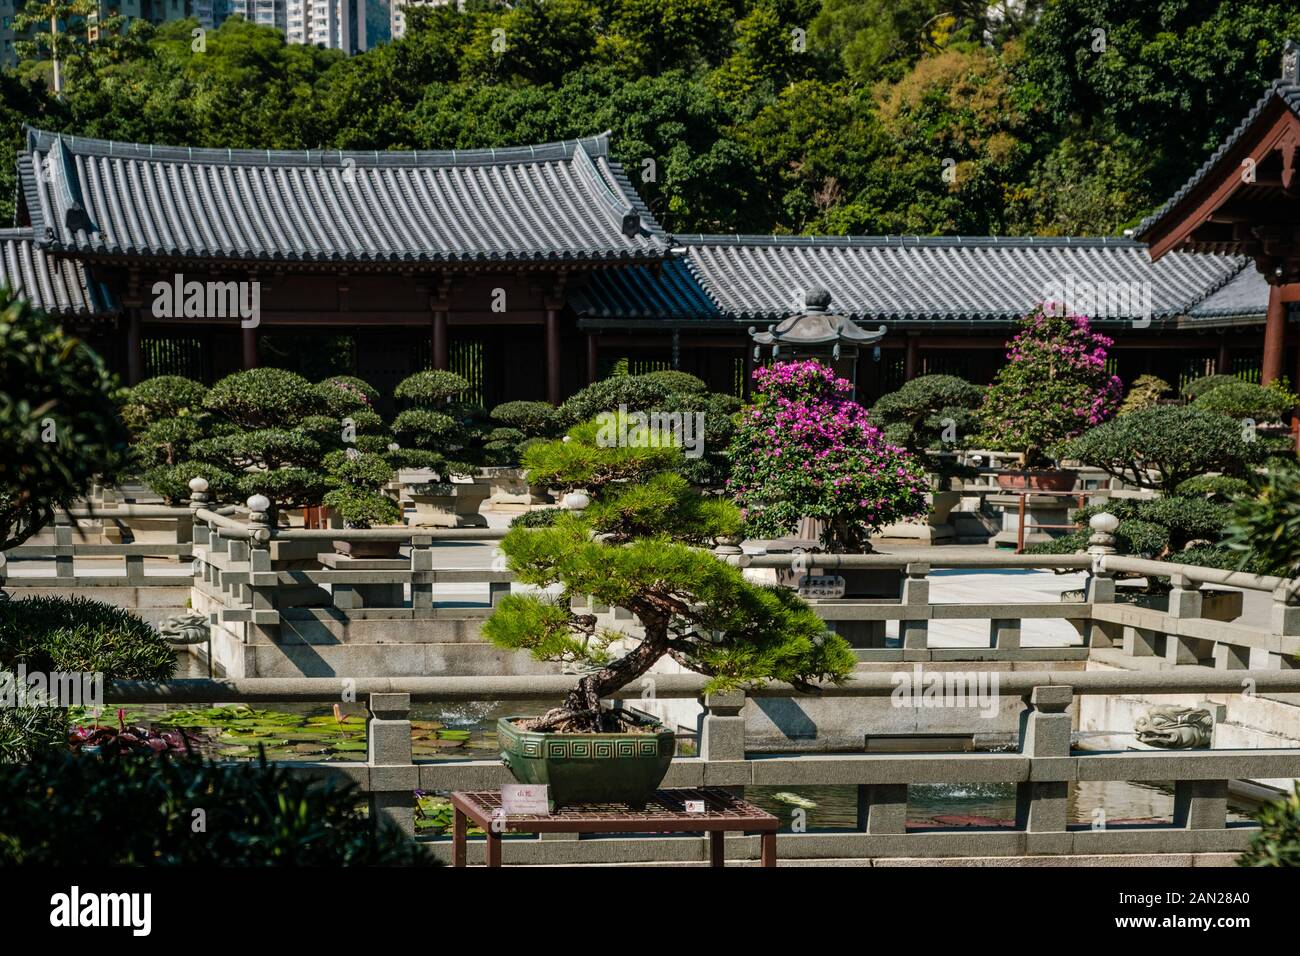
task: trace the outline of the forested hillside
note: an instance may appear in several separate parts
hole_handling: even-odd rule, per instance
[[[463,13],[450,7],[410,10],[408,37],[357,56],[284,43],[279,33],[234,19],[197,41],[190,21],[155,29],[143,23],[65,56],[62,100],[46,92],[49,62],[30,60],[0,77],[0,138],[17,148],[22,122],[89,136],[212,147],[392,149],[513,145],[612,131],[615,151],[655,212],[670,230],[816,233],[1113,234],[1165,199],[1237,123],[1277,71],[1282,41],[1300,34],[1300,7],[1257,0],[1076,0],[998,5],[934,0],[522,0],[512,7],[472,0]],[[0,222],[13,220],[15,179],[12,161],[0,161]]]

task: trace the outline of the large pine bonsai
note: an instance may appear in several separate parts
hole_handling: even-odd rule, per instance
[[[709,676],[710,691],[777,680],[811,691],[817,682],[843,680],[855,664],[854,654],[792,591],[748,583],[739,569],[718,559],[710,550],[717,539],[737,536],[742,521],[736,507],[725,500],[701,497],[678,472],[684,462],[679,450],[634,427],[623,446],[601,447],[599,423],[592,422],[573,428],[565,439],[528,448],[524,462],[530,476],[553,486],[586,488],[593,501],[583,512],[560,512],[548,527],[513,527],[501,544],[510,566],[520,581],[549,591],[510,594],[486,622],[483,630],[498,647],[530,650],[538,659],[589,668],[561,705],[525,725],[530,730],[596,732],[621,729],[614,714],[602,710],[600,701],[639,677],[666,655],[688,670]],[[640,639],[598,629],[596,615],[572,610],[573,599],[590,595],[600,604],[625,608],[635,616],[644,632]]]

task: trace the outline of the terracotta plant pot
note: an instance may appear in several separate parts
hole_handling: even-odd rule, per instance
[[[1077,471],[1066,469],[1030,469],[999,472],[996,477],[999,487],[1008,490],[1034,490],[1067,492],[1074,489],[1078,476]]]
[[[675,735],[653,716],[628,709],[623,714],[634,718],[646,731],[617,733],[558,733],[523,731],[514,723],[522,717],[501,717],[497,725],[502,760],[518,783],[547,785],[549,809],[576,804],[612,802],[623,803],[635,808],[643,808],[666,775],[675,751]]]

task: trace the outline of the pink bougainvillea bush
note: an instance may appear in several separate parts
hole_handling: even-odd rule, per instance
[[[1109,337],[1093,331],[1086,316],[1054,313],[1060,311],[1047,302],[1024,319],[1007,352],[1007,361],[987,390],[980,414],[982,432],[978,441],[994,448],[1021,452],[1025,468],[1045,465],[1052,447],[1115,416],[1124,391],[1119,377],[1106,372],[1107,349],[1114,343]]]
[[[850,399],[852,384],[815,360],[783,363],[755,370],[756,403],[744,409],[731,451],[732,472],[726,488],[741,507],[749,537],[777,537],[792,533],[804,516],[821,520],[824,530],[822,543],[829,551],[869,551],[869,536],[884,525],[917,516],[926,510],[927,479],[922,465],[905,450],[884,440],[880,431],[869,423],[866,409]]]

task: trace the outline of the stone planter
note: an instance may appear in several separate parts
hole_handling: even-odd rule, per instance
[[[949,520],[949,515],[961,500],[961,493],[956,491],[935,491],[927,494],[927,501],[930,506],[929,512],[925,518],[889,524],[882,527],[878,537],[919,540],[931,544],[952,542],[956,537],[956,532]]]
[[[1062,492],[1073,490],[1078,479],[1078,472],[1067,469],[1023,469],[1019,470],[999,472],[996,476],[999,487],[1008,490],[1036,490]]]
[[[547,786],[550,809],[581,803],[619,802],[642,809],[666,775],[674,754],[676,737],[657,717],[626,709],[623,714],[632,715],[646,732],[572,734],[522,731],[513,723],[522,717],[501,717],[497,726],[503,762],[518,782]]]
[[[1051,540],[1070,531],[1070,513],[1079,506],[1076,498],[1044,495],[994,495],[985,496],[985,504],[997,515],[1001,528],[988,542],[991,547],[1013,547],[1017,545],[1021,503],[1023,499],[1025,530],[1022,544],[1027,547]]]
[[[515,514],[529,511],[536,507],[554,504],[554,499],[540,486],[528,484],[521,469],[509,467],[489,467],[481,469],[480,480],[486,481],[490,489],[487,507],[492,511]]]
[[[340,555],[361,559],[393,559],[398,558],[402,542],[396,540],[390,541],[361,539],[353,541],[343,540],[335,540],[331,542],[335,552]]]
[[[1240,591],[1204,588],[1200,590],[1202,598],[1201,618],[1227,623],[1239,617],[1243,610],[1244,594]],[[1115,603],[1131,604],[1138,607],[1165,612],[1169,610],[1169,594],[1146,593],[1119,583],[1115,592]],[[1061,593],[1061,601],[1080,601],[1084,599],[1084,592],[1078,589]]]
[[[487,527],[487,520],[478,513],[480,505],[488,496],[490,488],[487,482],[432,482],[410,486],[408,492],[415,509],[414,514],[407,516],[407,524],[411,526],[454,528]]]

